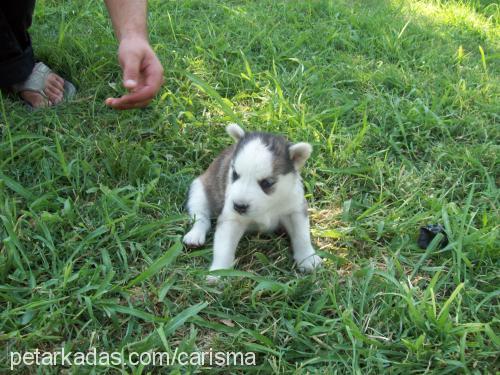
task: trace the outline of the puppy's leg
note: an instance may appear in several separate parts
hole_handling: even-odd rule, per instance
[[[206,234],[210,227],[210,208],[203,185],[199,178],[196,178],[190,186],[187,208],[190,215],[194,222],[193,226],[189,232],[184,236],[183,241],[187,246],[194,247],[202,246],[205,242]]]
[[[245,231],[245,226],[237,221],[231,220],[218,220],[214,238],[214,251],[213,260],[209,270],[230,269],[234,263],[237,245]],[[207,281],[212,282],[217,282],[218,276],[207,276]]]
[[[294,258],[297,264],[298,268],[301,272],[307,272],[311,271],[320,265],[322,261],[320,257],[316,253],[311,243],[310,236],[310,232],[309,219],[306,213],[302,212],[298,212],[285,216],[280,220],[290,236],[294,254]]]

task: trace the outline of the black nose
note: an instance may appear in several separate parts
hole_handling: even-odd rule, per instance
[[[246,212],[249,207],[249,205],[247,204],[241,204],[233,203],[233,206],[234,210],[240,214],[242,214],[246,213]]]

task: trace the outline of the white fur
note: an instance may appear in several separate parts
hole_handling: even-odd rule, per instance
[[[273,155],[258,138],[251,141],[238,153],[233,161],[234,169],[240,177],[236,181],[232,181],[233,168],[228,171],[224,207],[218,218],[214,240],[214,255],[210,270],[227,269],[233,267],[237,245],[243,234],[248,230],[274,231],[281,223],[290,235],[295,260],[300,271],[310,271],[321,264],[321,258],[317,256],[311,242],[308,216],[305,212],[305,201],[303,188],[299,175],[294,172],[279,176],[272,194],[266,194],[259,185],[258,181],[272,176]],[[197,178],[191,186],[188,205],[189,214],[195,219],[193,227],[184,237],[184,244],[199,246],[205,242],[206,234],[210,227],[208,202],[201,181]],[[306,143],[299,143],[290,147],[290,156],[297,170],[302,167],[311,153],[312,147]],[[228,133],[236,139],[245,132],[236,125],[228,125]],[[237,213],[232,205],[235,203],[249,205],[247,212],[243,215]],[[207,280],[213,282],[218,279],[211,275]]]
[[[234,123],[230,123],[226,128],[227,133],[236,141],[237,141],[243,137],[245,133],[243,129],[238,125]]]
[[[294,163],[295,169],[300,170],[310,156],[312,152],[312,147],[309,143],[301,142],[293,145],[289,148],[290,156]]]
[[[270,205],[273,197],[266,195],[259,186],[258,181],[266,178],[272,175],[272,164],[273,156],[266,146],[262,144],[259,139],[255,139],[247,144],[239,153],[234,160],[234,170],[239,174],[240,178],[234,182],[228,181],[226,193],[226,202],[232,202],[240,204],[249,204],[249,210],[243,219],[257,219],[267,213],[271,209]],[[226,204],[224,208],[228,214],[239,217],[242,217],[232,209],[232,204]],[[229,171],[228,179],[231,179],[232,171]]]
[[[210,210],[209,205],[203,185],[199,178],[197,178],[192,182],[190,189],[188,203],[188,211],[194,222],[193,226],[189,232],[184,236],[183,241],[187,245],[195,247],[205,244],[206,234],[210,228]]]

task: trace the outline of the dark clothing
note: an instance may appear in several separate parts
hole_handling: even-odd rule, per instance
[[[35,0],[24,0],[8,1],[0,0],[0,87],[8,86],[25,81],[31,73],[35,63],[30,37],[28,33],[28,29],[31,25],[34,8],[35,4]]]

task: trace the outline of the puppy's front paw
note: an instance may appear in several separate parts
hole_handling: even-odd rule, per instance
[[[197,230],[193,228],[183,237],[183,242],[186,246],[191,247],[198,247],[202,246],[205,242],[206,237],[206,233],[203,231]]]
[[[322,261],[322,260],[318,255],[314,254],[311,255],[299,261],[297,261],[297,265],[300,272],[310,272],[321,265]]]

